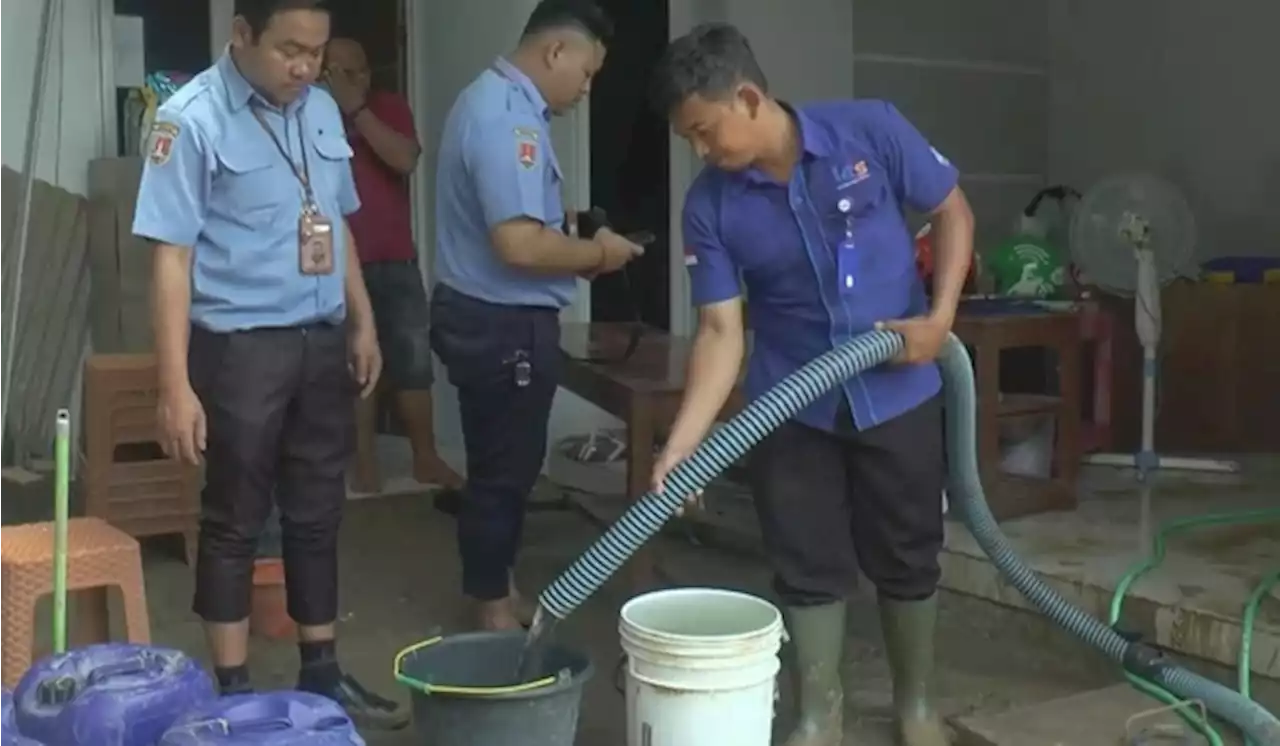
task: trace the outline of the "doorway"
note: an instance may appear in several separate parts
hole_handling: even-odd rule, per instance
[[[368,57],[373,88],[404,94],[407,90],[407,63],[405,51],[407,38],[403,10],[404,0],[331,0],[328,4],[332,11],[332,36],[352,38],[361,43]]]
[[[626,270],[593,280],[591,298],[593,322],[633,321],[637,315],[646,324],[664,330],[670,330],[670,269],[669,128],[665,118],[653,110],[647,99],[648,83],[654,66],[669,40],[669,0],[596,0],[614,21],[615,34],[605,65],[593,83],[590,99],[590,186],[592,205],[604,209],[618,232],[651,231],[657,236],[641,258],[631,263]]]

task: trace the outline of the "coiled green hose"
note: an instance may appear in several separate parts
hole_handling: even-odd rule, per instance
[[[979,476],[976,443],[976,400],[972,362],[963,344],[951,334],[939,362],[945,384],[947,445],[952,506],[1002,575],[1042,613],[1132,672],[1185,699],[1199,700],[1258,744],[1280,744],[1280,720],[1260,705],[1234,691],[1172,664],[1148,647],[1127,639],[1110,627],[1072,605],[1051,588],[1015,554],[987,506]],[[703,442],[695,452],[667,475],[665,491],[644,494],[619,520],[540,595],[540,615],[563,619],[590,596],[677,512],[685,496],[698,491],[768,434],[832,387],[863,371],[890,361],[904,346],[901,336],[884,330],[859,336],[810,362],[755,400]]]

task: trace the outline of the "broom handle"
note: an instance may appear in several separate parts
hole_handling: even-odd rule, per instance
[[[59,409],[56,418],[55,453],[55,522],[54,545],[53,628],[53,641],[55,654],[65,653],[67,646],[67,585],[69,461],[70,414],[67,409]]]

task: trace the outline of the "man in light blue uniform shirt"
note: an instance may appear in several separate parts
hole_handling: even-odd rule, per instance
[[[193,463],[208,462],[202,502],[194,611],[204,620],[216,675],[224,694],[250,691],[247,650],[252,573],[259,536],[275,499],[280,507],[289,615],[297,622],[301,660],[298,688],[336,699],[362,725],[399,728],[407,721],[394,704],[368,692],[338,667],[334,638],[337,613],[337,537],[343,508],[355,394],[374,387],[382,365],[370,305],[345,219],[359,207],[341,115],[331,96],[313,86],[329,36],[330,15],[323,0],[237,0],[232,43],[220,60],[181,89],[159,109],[149,138],[133,231],[154,243],[153,311],[160,386],[159,429],[165,452]]]
[[[467,458],[467,482],[457,521],[464,593],[478,602],[478,626],[487,629],[513,629],[530,620],[517,595],[512,574],[523,526],[524,504],[539,475],[546,448],[548,423],[561,359],[558,314],[574,297],[577,278],[618,270],[642,249],[605,228],[586,238],[568,234],[562,197],[563,173],[551,146],[550,117],[570,110],[589,90],[591,80],[602,64],[612,24],[591,0],[543,0],[532,13],[516,50],[487,69],[459,95],[444,125],[437,166],[437,248],[432,306],[432,343],[458,392]]]

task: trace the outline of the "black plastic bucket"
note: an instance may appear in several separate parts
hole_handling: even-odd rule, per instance
[[[396,679],[411,690],[414,725],[427,746],[574,746],[583,687],[595,671],[587,656],[557,643],[549,644],[545,652],[543,675],[532,681],[515,685],[513,678],[527,637],[524,631],[471,633],[428,640],[401,651],[395,662]]]

